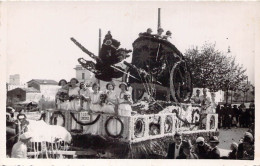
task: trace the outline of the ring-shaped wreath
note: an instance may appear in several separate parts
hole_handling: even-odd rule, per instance
[[[106,120],[105,125],[105,129],[106,133],[109,137],[116,138],[120,138],[122,136],[124,129],[124,125],[122,121],[119,117],[115,116],[111,116]],[[115,135],[111,134],[108,130],[108,124],[110,120],[113,120],[111,119],[115,119],[119,121],[121,126],[121,129],[119,134]]]

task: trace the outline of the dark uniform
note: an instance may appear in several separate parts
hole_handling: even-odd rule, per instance
[[[212,149],[208,152],[208,159],[220,159],[220,152],[218,148],[216,147]]]
[[[201,146],[197,145],[194,151],[194,152],[198,155],[199,159],[207,159],[208,157],[208,153],[210,149],[210,146],[207,144],[205,142],[203,146]]]

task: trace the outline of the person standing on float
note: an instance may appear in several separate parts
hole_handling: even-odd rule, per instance
[[[59,109],[67,110],[68,108],[68,99],[67,101],[68,93],[68,89],[69,87],[67,81],[65,79],[61,79],[58,84],[58,85],[62,87],[58,90],[58,91],[56,95],[56,100],[55,98],[56,103],[56,107]]]
[[[87,88],[85,83],[81,82],[80,85],[80,89],[79,93],[81,97],[81,106],[84,111],[89,111],[90,94],[91,93],[89,89]]]
[[[116,85],[112,82],[108,82],[110,83],[107,83],[106,87],[106,91],[105,94],[107,95],[106,102],[102,108],[102,112],[108,113],[111,114],[115,114],[115,108],[118,103],[117,98],[118,98],[117,95],[114,90],[115,86]]]
[[[107,83],[106,88],[107,89],[105,93],[107,96],[106,101],[101,110],[105,113],[114,115],[117,113],[115,112],[117,108],[116,107],[118,104],[118,99],[117,95],[114,90],[115,86],[116,85],[112,82],[108,82],[110,83]],[[115,134],[116,135],[118,130],[117,129],[117,121],[113,119],[113,121],[112,119],[108,125],[108,129],[111,134]]]
[[[119,102],[118,111],[118,115],[121,116],[131,116],[132,109],[131,106],[133,104],[132,100],[131,95],[128,91],[128,87],[126,83],[124,82],[119,84],[119,89],[120,87],[121,91],[118,97],[118,104]]]
[[[92,121],[96,119],[98,115],[97,116],[97,112],[101,112],[100,95],[103,93],[100,91],[100,87],[99,84],[95,83],[92,86],[92,90],[94,91],[90,93],[90,109],[92,113]],[[96,135],[98,134],[99,129],[100,125],[99,127],[99,122],[95,122],[97,123],[91,125],[90,130],[91,134]]]
[[[78,85],[77,84],[79,83],[77,79],[76,78],[72,78],[70,81],[70,85],[68,93],[69,95],[69,106],[68,110],[73,111],[71,112],[79,111],[81,109],[80,102],[80,95],[79,93],[80,89]],[[75,129],[80,129],[81,127],[81,126],[76,124],[78,123],[74,120],[72,120],[71,128],[72,130]],[[75,115],[77,115],[76,117],[78,120],[78,114]]]

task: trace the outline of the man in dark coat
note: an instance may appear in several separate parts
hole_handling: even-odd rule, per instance
[[[237,159],[244,160],[254,160],[254,139],[252,134],[248,132],[246,132],[243,139],[242,144],[241,142],[238,146],[237,157]]]
[[[180,134],[178,133],[177,132],[174,136],[174,143],[169,144],[167,158],[170,159],[176,159],[178,156],[183,154],[183,149],[181,145],[182,145],[182,138]]]
[[[220,159],[220,152],[217,146],[219,143],[218,137],[216,136],[212,136],[214,137],[211,137],[209,141],[210,141],[210,144],[211,148],[209,152],[208,153],[208,159]]]
[[[198,157],[192,150],[191,152],[192,146],[190,142],[191,141],[183,141],[182,145],[181,145],[183,149],[183,153],[178,156],[177,159],[198,159]]]
[[[206,143],[205,142],[204,138],[202,137],[198,137],[196,140],[196,145],[194,151],[197,155],[199,158],[200,159],[207,159],[208,155],[207,154],[210,149],[210,146]]]

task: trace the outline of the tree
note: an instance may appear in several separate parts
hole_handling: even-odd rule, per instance
[[[228,91],[230,89],[234,90],[238,88],[242,82],[246,79],[245,70],[242,65],[236,64],[234,57],[225,54],[216,49],[214,44],[205,43],[199,51],[198,47],[186,50],[185,54],[185,58],[189,65],[192,73],[194,86],[202,88],[208,88],[212,91],[215,92],[219,90],[224,90]]]

